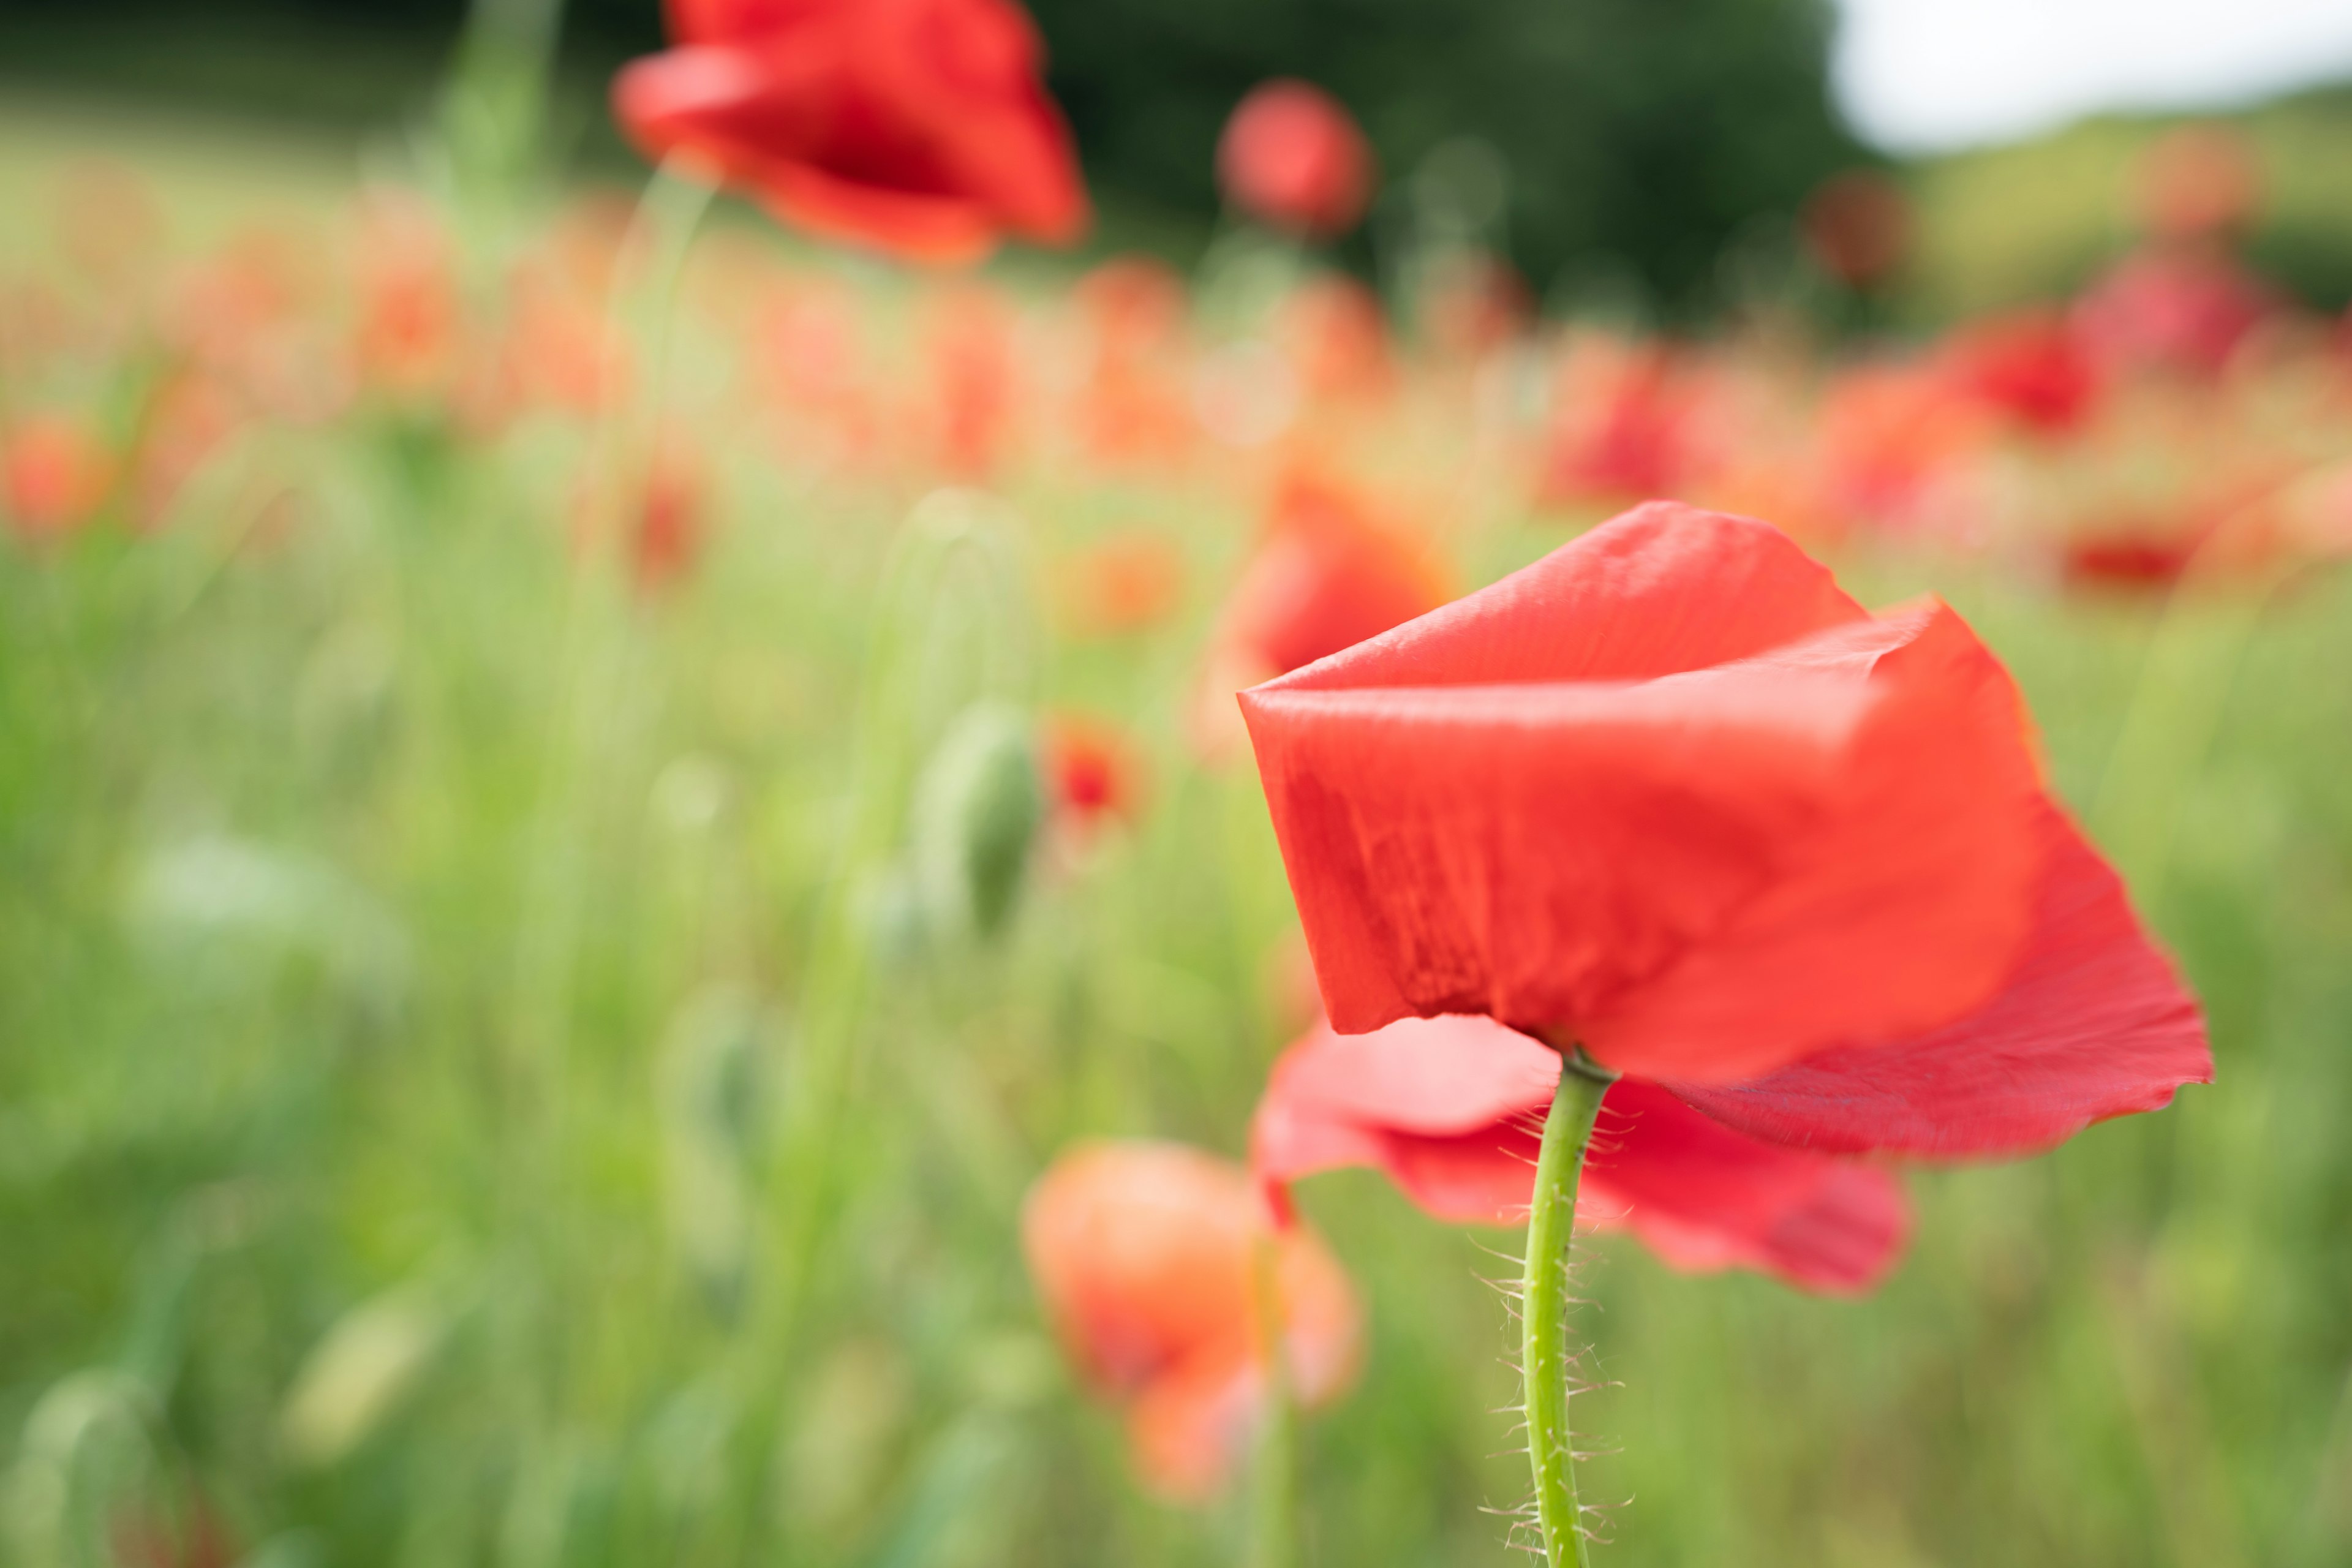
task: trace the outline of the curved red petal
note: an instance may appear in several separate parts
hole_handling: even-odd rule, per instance
[[[1643,679],[1698,669],[1759,654],[1834,626],[1866,618],[1865,612],[1838,588],[1830,574],[1769,523],[1654,500],[1621,515],[1497,583],[1260,688],[1274,690]]]
[[[1794,673],[1840,669],[1862,675],[1878,701],[1842,763],[1836,798],[1801,841],[1790,842],[1768,887],[1667,969],[1580,1022],[1587,1048],[1612,1067],[1650,1077],[1727,1083],[1780,1067],[1833,1044],[1939,1026],[1985,1003],[2014,965],[2029,932],[2045,847],[2036,827],[2046,804],[2019,695],[2005,669],[1953,611],[1933,604],[1817,637],[1750,663]]]
[[[2041,794],[2017,697],[2006,673],[1950,611],[1933,605],[1877,620],[1849,621],[1759,656],[1653,679],[1367,688],[1269,683],[1242,697],[1277,833],[1328,1008],[1338,1029],[1360,1033],[1405,1016],[1480,1012],[1532,1033],[1571,1032],[1613,1068],[1715,1082],[1769,1070],[1841,1041],[1937,1026],[1981,1004],[2006,974],[2026,934],[2038,852],[2031,824]]]
[[[1418,1207],[1454,1224],[1519,1224],[1532,1192],[1540,1120],[1558,1078],[1552,1064],[1538,1080],[1526,1038],[1480,1017],[1402,1022],[1370,1037],[1339,1037],[1323,1026],[1306,1035],[1276,1065],[1253,1129],[1252,1162],[1263,1181],[1278,1184],[1322,1170],[1364,1164],[1382,1170]],[[1579,1202],[1580,1222],[1634,1232],[1672,1267],[1696,1271],[1736,1266],[1762,1270],[1813,1290],[1866,1289],[1892,1265],[1908,1231],[1907,1209],[1894,1178],[1873,1167],[1753,1140],[1706,1118],[1657,1086],[1625,1079],[1608,1090]],[[1495,1112],[1485,1125],[1462,1130],[1454,1124],[1483,1105]]]
[[[2017,1154],[2052,1147],[2097,1121],[2162,1108],[2182,1084],[2210,1082],[2213,1065],[2200,1010],[2169,963],[2141,928],[2114,872],[2060,810],[2045,804],[2038,826],[2046,851],[2032,933],[2008,984],[1983,1007],[1944,1027],[1892,1043],[1831,1049],[1751,1083],[1709,1088],[1675,1085],[1679,1097],[1725,1124],[1777,1143],[1836,1152],[1889,1150],[1943,1158]]]

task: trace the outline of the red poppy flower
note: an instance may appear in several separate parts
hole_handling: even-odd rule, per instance
[[[1084,230],[1088,208],[1066,125],[1039,82],[1041,48],[1029,17],[1011,0],[668,0],[672,50],[631,64],[614,80],[614,112],[627,133],[652,157],[686,151],[723,178],[753,192],[783,219],[820,236],[873,245],[913,258],[944,262],[977,259],[1003,234],[1065,245]]]
[[[1858,168],[1832,177],[1816,189],[1804,205],[1801,226],[1809,248],[1823,269],[1850,287],[1864,289],[1879,284],[1901,266],[1910,249],[1913,224],[1910,202],[1901,186],[1888,176],[1873,170]]]
[[[1276,492],[1265,539],[1228,601],[1216,637],[1226,664],[1250,671],[1249,680],[1293,670],[1426,612],[1443,602],[1449,591],[1443,573],[1429,552],[1379,519],[1364,498],[1341,485],[1310,474],[1296,473],[1286,479]]]
[[[2204,378],[2221,374],[2249,333],[2278,308],[2277,299],[2263,282],[2224,251],[2194,245],[2145,248],[2121,261],[2076,301],[2072,319],[2086,347],[2103,366],[2124,371],[2158,371]]]
[[[2042,434],[2062,435],[2077,428],[2094,409],[2100,386],[2095,368],[2063,316],[2054,311],[2031,310],[1983,317],[1955,331],[1945,344],[1943,359],[1952,382],[1963,395]]]
[[[1134,817],[1140,805],[1140,765],[1128,739],[1115,728],[1098,720],[1075,714],[1060,714],[1047,721],[1043,740],[1045,771],[1056,813],[1074,825],[1087,831],[1116,819]]]
[[[1352,1381],[1360,1352],[1361,1314],[1348,1278],[1318,1237],[1301,1226],[1271,1234],[1265,1208],[1244,1171],[1199,1151],[1167,1142],[1094,1143],[1062,1156],[1030,1191],[1023,1215],[1024,1252],[1044,1304],[1079,1373],[1093,1387],[1125,1405],[1133,1458],[1146,1485],[1170,1499],[1198,1501],[1214,1492],[1244,1450],[1265,1395],[1266,1355],[1260,1302],[1261,1247],[1273,1246],[1284,1358],[1292,1396],[1309,1406],[1335,1400]]]
[[[68,533],[90,519],[106,500],[113,485],[115,464],[94,435],[83,423],[60,416],[43,416],[26,420],[0,445],[0,499],[4,499],[8,519],[24,536],[38,537]]]
[[[1559,1079],[1559,1057],[1546,1046],[1483,1017],[1405,1019],[1370,1035],[1340,1036],[1320,1022],[1278,1059],[1254,1122],[1252,1163],[1278,1198],[1288,1182],[1335,1166],[1369,1165],[1383,1170],[1419,1207],[1449,1223],[1523,1223],[1531,1198],[1541,1122]],[[1895,1179],[1879,1167],[1750,1138],[1703,1114],[1658,1084],[1626,1078],[1609,1088],[1578,1194],[1579,1221],[1595,1229],[1631,1229],[1670,1265],[1696,1272],[1735,1266],[1764,1270],[1815,1290],[1867,1289],[1893,1263],[1909,1229],[1908,1211]]]
[[[1576,1041],[1607,1068],[1662,1083],[1748,1131],[1782,1112],[1817,1145],[1858,1128],[1877,1147],[1956,1154],[2036,1148],[2103,1116],[2148,1108],[2210,1070],[2197,1011],[2130,915],[2115,879],[2047,793],[2020,698],[2006,671],[1953,612],[1932,599],[1873,616],[1769,524],[1655,502],[1629,512],[1485,591],[1241,695],[1279,841],[1334,1026],[1356,1034],[1414,1015],[1479,1012],[1529,1034]],[[1857,1122],[1856,1099],[1816,1090],[1823,1056],[1885,1077],[1884,1104]]]
[[[1306,82],[1285,79],[1267,82],[1252,90],[1234,110],[1222,134],[1217,150],[1217,174],[1227,198],[1244,210],[1274,226],[1316,237],[1345,233],[1361,218],[1372,191],[1376,170],[1369,144],[1349,111],[1328,93]]]

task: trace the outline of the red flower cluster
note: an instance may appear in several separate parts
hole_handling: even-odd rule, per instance
[[[948,262],[977,259],[1004,233],[1056,246],[1075,239],[1087,222],[1087,204],[1065,124],[1038,81],[1041,50],[1032,24],[1013,0],[668,0],[672,49],[630,65],[614,82],[614,112],[631,137],[655,158],[682,152],[758,196],[786,221],[821,236],[872,245],[912,258]]]
[[[1595,1205],[1614,1205],[1673,1261],[1747,1261],[1815,1286],[1866,1283],[1901,1238],[1900,1205],[1881,1178],[1827,1158],[1880,1151],[1942,1157],[2016,1153],[2053,1145],[2095,1120],[2155,1108],[2211,1070],[2198,1010],[2133,917],[2117,880],[2047,792],[2017,692],[2001,666],[1950,609],[1930,601],[1872,616],[1769,525],[1660,502],[1638,509],[1493,586],[1241,697],[1331,1021],[1349,1033],[1446,1014],[1480,1014],[1628,1074],[1606,1101],[1626,1120],[1616,1154],[1597,1159]],[[1260,1161],[1276,1181],[1341,1162],[1381,1163],[1441,1213],[1496,1212],[1528,1190],[1510,1123],[1547,1101],[1556,1075],[1503,1031],[1461,1021],[1406,1026],[1370,1043],[1312,1035],[1277,1073],[1258,1129]]]

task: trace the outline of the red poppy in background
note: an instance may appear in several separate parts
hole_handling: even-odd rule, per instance
[[[1868,289],[1886,280],[1903,263],[1910,253],[1914,223],[1909,197],[1893,177],[1874,170],[1857,168],[1825,180],[1806,200],[1801,216],[1802,232],[1809,249],[1824,270],[1851,288]]]
[[[1276,492],[1265,540],[1227,602],[1216,636],[1219,668],[1241,673],[1236,686],[1294,670],[1442,605],[1450,591],[1444,573],[1432,553],[1379,518],[1362,496],[1328,479],[1299,471],[1285,479]]]
[[[2200,378],[2218,376],[2252,330],[2279,309],[2279,300],[2261,279],[2223,250],[2195,245],[2147,247],[2123,259],[2075,302],[2072,324],[2099,364],[2116,371],[2158,371]]]
[[[2103,1116],[2151,1108],[2210,1069],[2197,1011],[2131,916],[2114,877],[2048,793],[2020,697],[2005,669],[1952,610],[1930,599],[1873,616],[1769,525],[1660,501],[1629,512],[1493,586],[1241,696],[1278,838],[1333,1026],[1360,1034],[1407,1016],[1476,1012],[1552,1042],[1576,1042],[1607,1068],[1655,1081],[1740,1131],[1801,1145],[1975,1154],[2038,1147]]]
[[[1345,1274],[1318,1237],[1298,1225],[1273,1233],[1264,1204],[1246,1172],[1199,1151],[1169,1142],[1088,1144],[1060,1157],[1030,1191],[1023,1214],[1024,1251],[1046,1310],[1079,1373],[1094,1388],[1124,1405],[1135,1465],[1148,1488],[1174,1500],[1201,1501],[1213,1495],[1245,1451],[1267,1390],[1265,1326],[1277,1313],[1261,1310],[1261,1248],[1276,1247],[1273,1270],[1290,1394],[1307,1406],[1335,1400],[1352,1381],[1360,1360],[1362,1312]]]
[[[1630,345],[1594,337],[1562,359],[1539,482],[1540,496],[1552,502],[1622,501],[1680,490],[1696,466],[1698,395],[1691,379],[1664,343]]]
[[[1281,78],[1255,88],[1235,109],[1221,135],[1216,156],[1217,175],[1227,199],[1244,211],[1275,226],[1316,237],[1330,237],[1352,228],[1363,215],[1372,194],[1377,171],[1370,145],[1349,110],[1328,92],[1304,81]]]
[[[20,534],[30,538],[68,533],[89,521],[105,502],[113,486],[116,464],[88,426],[64,416],[42,416],[26,420],[0,444],[0,502],[5,502],[7,518]]]
[[[1980,317],[1956,329],[1946,340],[1941,357],[1953,384],[1967,397],[2006,415],[2022,426],[2046,435],[2063,435],[2079,427],[2095,410],[2100,385],[2097,369],[2061,312],[2046,310],[2025,310]]]
[[[1546,1045],[1480,1016],[1404,1019],[1370,1035],[1340,1036],[1320,1022],[1277,1060],[1253,1124],[1253,1165],[1281,1203],[1288,1182],[1327,1169],[1365,1164],[1383,1170],[1419,1207],[1449,1223],[1489,1225],[1523,1223],[1530,1202],[1542,1121],[1559,1080],[1559,1057]],[[1579,1222],[1597,1229],[1630,1229],[1670,1265],[1696,1272],[1735,1266],[1768,1271],[1802,1287],[1832,1292],[1867,1289],[1892,1265],[1909,1230],[1908,1209],[1895,1178],[1877,1166],[1751,1138],[1702,1114],[1662,1086],[1625,1078],[1609,1088],[1578,1195]]]
[[[625,67],[614,82],[614,112],[628,135],[653,158],[688,153],[721,178],[752,192],[786,221],[819,236],[874,246],[911,258],[949,263],[979,258],[1005,233],[1052,246],[1074,241],[1087,223],[1088,206],[1066,124],[1039,81],[1042,51],[1030,18],[1013,0],[668,0],[672,49]]]
[[[1107,722],[1078,714],[1066,713],[1053,716],[1045,723],[1042,749],[1050,796],[1058,817],[1088,831],[1115,820],[1133,818],[1141,806],[1141,766],[1127,736]]]

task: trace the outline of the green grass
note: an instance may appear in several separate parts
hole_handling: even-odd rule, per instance
[[[101,527],[54,549],[0,550],[0,1432],[10,1563],[98,1563],[124,1500],[210,1496],[247,1562],[291,1564],[1213,1564],[1239,1558],[1242,1504],[1195,1516],[1144,1500],[1128,1480],[1116,1419],[1074,1387],[1037,1317],[1015,1244],[1021,1193],[1057,1149],[1087,1135],[1174,1136],[1234,1154],[1282,1027],[1268,964],[1294,921],[1252,772],[1198,765],[1183,738],[1201,641],[1252,521],[1223,477],[1119,481],[1037,463],[1008,476],[1017,589],[957,584],[882,629],[881,652],[918,672],[879,731],[858,719],[891,542],[930,479],[908,464],[854,483],[782,468],[726,368],[736,322],[692,304],[670,395],[716,455],[712,552],[674,593],[571,599],[562,521],[582,437],[545,429],[485,447],[381,408],[270,436],[156,536]],[[2043,1161],[1915,1175],[1918,1240],[1892,1282],[1862,1302],[1819,1301],[1751,1277],[1675,1277],[1623,1239],[1591,1247],[1578,1321],[1615,1385],[1579,1404],[1586,1500],[1617,1504],[1603,1564],[2331,1564],[2352,1555],[2352,582],[2304,581],[2252,627],[2225,603],[2182,613],[2161,634],[2241,665],[2210,750],[2179,773],[2115,780],[2116,797],[2176,824],[2154,918],[2211,1009],[2220,1080],[2162,1114],[2095,1129]],[[1528,1480],[1510,1430],[1503,1234],[1469,1236],[1425,1220],[1370,1173],[1345,1173],[1302,1194],[1370,1302],[1372,1339],[1361,1386],[1301,1433],[1310,1563],[1490,1564]],[[879,957],[861,989],[822,942],[862,805],[898,844],[898,791],[961,700],[989,689],[1116,715],[1151,759],[1145,816],[1082,864],[1037,876],[1001,944]],[[2076,602],[1983,569],[1875,554],[1840,563],[1875,602],[1932,585],[1969,613],[2026,686],[2065,795],[2094,799],[2158,623],[2144,606]],[[1036,608],[1056,558],[1111,527],[1158,531],[1189,563],[1183,612],[1150,636],[1101,643],[1056,635]],[[1484,581],[1567,537],[1490,502],[1456,533],[1465,570]],[[817,1115],[839,1159],[831,1184],[808,1189],[786,1135]],[[563,730],[567,645],[600,660],[580,731]],[[810,1065],[837,1037],[850,1067],[837,1102]]]

